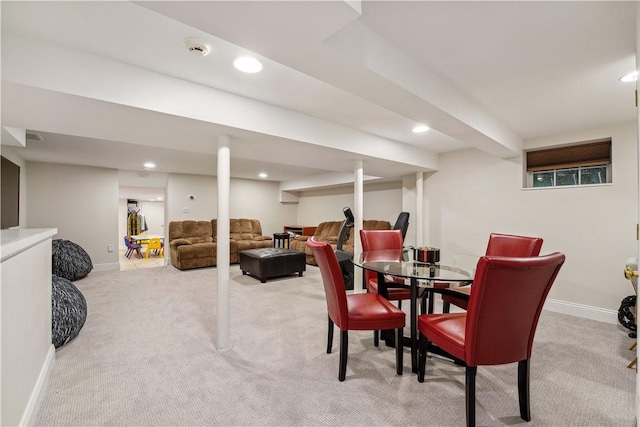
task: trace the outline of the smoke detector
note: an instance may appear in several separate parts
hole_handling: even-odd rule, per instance
[[[190,53],[195,56],[199,57],[203,57],[208,55],[211,51],[211,47],[208,43],[203,40],[196,38],[188,38],[184,40],[185,46]]]

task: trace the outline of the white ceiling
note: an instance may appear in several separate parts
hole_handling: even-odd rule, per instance
[[[289,189],[321,186],[326,177],[353,172],[355,160],[364,160],[365,174],[386,179],[437,168],[437,153],[473,147],[502,158],[519,154],[523,139],[635,119],[634,85],[621,83],[617,79],[635,68],[636,2],[460,2],[334,1],[244,2],[240,1],[46,2],[2,2],[2,125],[37,131],[45,140],[28,142],[21,152],[25,159],[139,170],[145,161],[155,161],[159,172],[215,174],[218,135],[231,136],[232,176],[253,179],[264,170],[271,180],[286,182]],[[253,54],[263,62],[263,72],[251,75],[237,72],[230,63],[241,54]],[[183,39],[198,36],[212,45],[212,54],[200,59],[186,52]],[[419,122],[433,128],[425,134],[413,134],[410,129]]]

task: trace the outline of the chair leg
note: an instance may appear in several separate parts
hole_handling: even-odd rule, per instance
[[[398,376],[403,374],[403,345],[401,344],[403,341],[403,328],[398,328],[396,334],[396,356],[397,372]]]
[[[344,381],[346,376],[346,372],[348,349],[348,331],[341,331],[340,340],[340,353],[339,357],[340,361],[339,372],[339,381]]]
[[[443,313],[450,313],[450,303],[446,301],[443,301]]]
[[[398,300],[398,304],[397,305],[398,309],[400,309],[401,311],[402,307],[402,300]]]
[[[424,381],[426,365],[427,350],[428,342],[427,338],[421,333],[419,338],[418,367],[418,381],[422,383]]]
[[[529,360],[527,359],[518,362],[518,388],[520,412],[521,418],[527,422],[531,420],[530,407],[530,392],[529,388],[530,378],[529,380],[530,375]]]
[[[332,345],[334,328],[334,324],[331,318],[328,315],[328,338],[327,349],[327,353],[330,354],[332,350]]]
[[[379,346],[379,338],[380,332],[379,330],[375,330],[373,331],[374,335],[374,346],[377,347]]]
[[[475,381],[476,377],[477,367],[471,367],[467,366],[466,369],[465,394],[466,411],[466,415],[467,427],[475,427],[476,424],[475,419]]]

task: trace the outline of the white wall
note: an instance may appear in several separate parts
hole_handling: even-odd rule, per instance
[[[19,228],[26,228],[27,220],[27,166],[25,161],[19,156],[19,148],[15,148],[6,146],[2,146],[1,153],[4,157],[11,161],[20,167],[19,212]]]
[[[548,298],[575,304],[617,311],[622,298],[633,293],[631,286],[623,277],[622,272],[627,258],[636,255],[637,192],[636,135],[635,124],[631,122],[609,127],[579,131],[526,141],[525,148],[548,146],[612,137],[613,184],[608,185],[573,188],[522,189],[522,159],[496,159],[476,150],[468,150],[440,155],[440,169],[425,180],[425,229],[429,230],[424,243],[446,250],[476,254],[484,253],[489,233],[498,232],[539,236],[544,239],[542,254],[557,251],[565,253],[567,260]]]
[[[167,186],[167,210],[168,214],[167,223],[171,221],[194,220],[210,220],[216,217],[217,213],[217,181],[216,177],[210,176],[183,174],[169,174]],[[194,200],[190,200],[189,196],[194,196]]]
[[[283,204],[279,202],[279,184],[275,182],[241,179],[230,179],[230,218],[252,218],[260,220],[263,233],[268,236],[275,232],[281,232],[284,225],[288,225],[296,222],[297,206],[290,204]],[[217,217],[217,177],[196,175],[178,174],[170,174],[168,179],[167,196],[167,202],[168,221],[183,220],[210,220]],[[194,200],[189,199],[190,195],[196,196]],[[183,212],[184,207],[188,209],[188,213]]]
[[[118,201],[118,228],[119,244],[119,248],[126,248],[123,237],[127,235],[127,214],[128,216],[127,207],[127,199],[121,198]]]
[[[95,268],[118,268],[118,251],[107,253],[107,245],[113,245],[116,250],[122,238],[118,232],[118,192],[119,186],[118,171],[114,169],[32,162],[27,162],[28,172],[27,176],[28,198],[27,224],[29,228],[58,228],[58,233],[55,238],[70,240],[80,245],[90,255]]]
[[[151,234],[164,235],[164,202],[156,201],[140,201],[140,213],[144,215],[148,229],[146,233]]]
[[[264,235],[271,235],[277,232],[282,232],[284,225],[296,224],[297,216],[297,206],[294,204],[285,204],[279,202],[279,183],[275,182],[241,179],[231,179],[230,184],[230,218],[251,218],[260,220],[262,230]]]
[[[320,222],[331,221],[341,221],[345,219],[343,213],[343,207],[354,208],[354,194],[352,186],[301,192],[299,200],[297,224],[307,226],[317,226]],[[403,193],[401,181],[385,183],[364,185],[363,204],[363,220],[387,220],[393,226],[403,206],[402,197]]]

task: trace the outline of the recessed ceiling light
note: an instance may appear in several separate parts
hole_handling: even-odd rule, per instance
[[[256,73],[262,71],[262,65],[259,61],[254,58],[250,57],[238,57],[234,62],[234,67],[240,71],[247,73]]]
[[[638,77],[638,71],[633,71],[620,78],[619,80],[623,82],[632,82],[637,81]]]
[[[151,162],[148,162],[143,165],[146,168],[155,168],[156,166],[155,164]]]
[[[413,134],[414,133],[422,133],[426,132],[430,129],[428,126],[421,124],[416,126],[412,129]]]
[[[259,177],[262,178],[266,178],[269,176],[266,173],[262,172],[260,174],[259,172]]]

